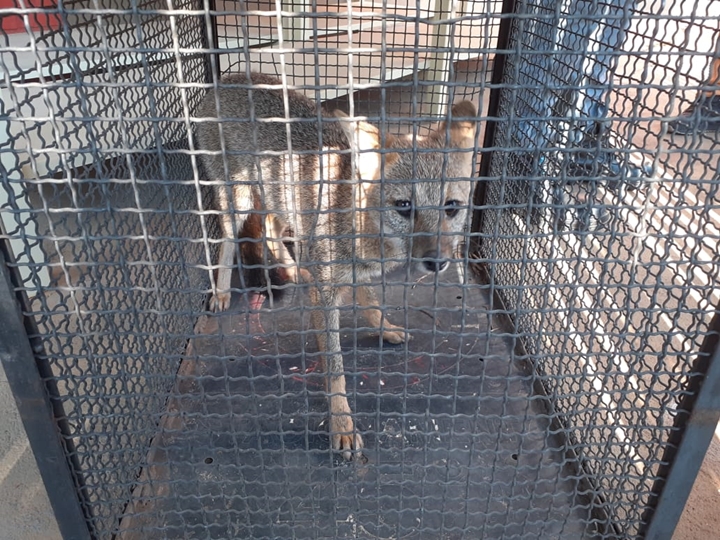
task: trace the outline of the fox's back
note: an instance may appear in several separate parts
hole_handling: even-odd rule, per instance
[[[260,207],[293,225],[293,230],[300,240],[313,228],[325,226],[326,216],[318,213],[318,205],[327,209],[338,206],[347,208],[350,188],[343,183],[338,188],[336,181],[349,179],[351,172],[349,143],[337,117],[329,115],[314,102],[298,92],[287,90],[288,106],[286,111],[284,94],[279,80],[270,76],[253,73],[250,79],[241,74],[225,76],[217,90],[206,95],[197,110],[196,116],[200,121],[198,132],[203,164],[209,177],[219,182],[214,185],[216,200],[232,196],[232,206],[240,210]],[[277,88],[257,88],[258,84]],[[336,187],[332,189],[325,187],[328,182]],[[303,214],[299,221],[292,215]],[[288,145],[288,126],[291,136]],[[231,207],[228,200],[223,206]]]
[[[223,77],[219,88],[214,92],[208,92],[198,108],[196,117],[204,120],[199,125],[198,132],[201,148],[218,153],[224,148],[230,166],[247,167],[249,163],[255,163],[254,156],[270,152],[288,152],[289,148],[303,155],[315,155],[323,148],[346,150],[348,145],[345,135],[336,118],[330,117],[314,102],[296,91],[288,90],[288,108],[285,107],[285,97],[281,88],[257,88],[256,85],[278,86],[281,82],[276,78],[254,72],[249,80],[244,74],[234,74]],[[287,133],[288,124],[291,132],[291,145],[288,144]],[[211,166],[223,165],[220,157],[214,162]]]

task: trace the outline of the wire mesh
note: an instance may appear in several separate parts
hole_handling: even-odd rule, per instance
[[[167,16],[138,8],[122,13],[90,3],[66,3],[56,31],[3,35],[2,69],[5,79],[2,99],[9,122],[4,122],[2,140],[4,233],[12,239],[23,239],[13,245],[16,265],[25,271],[23,287],[33,299],[26,312],[34,319],[55,378],[70,432],[64,434],[83,479],[83,506],[94,531],[112,531],[125,508],[164,409],[187,339],[204,299],[201,285],[207,274],[196,269],[207,248],[187,241],[208,232],[198,217],[197,192],[187,146],[184,107],[194,107],[203,93],[197,88],[182,88],[180,74],[190,80],[205,80],[205,60],[198,56],[175,57],[175,47],[199,46],[204,34],[198,17],[182,17],[172,34],[167,30]]]
[[[717,303],[718,141],[711,112],[698,106],[685,133],[676,127],[678,115],[701,96],[720,92],[711,73],[718,60],[718,20],[709,2],[517,0],[511,13],[494,1],[346,2],[127,2],[61,2],[55,7],[7,9],[0,38],[2,202],[0,213],[26,315],[37,329],[38,359],[49,364],[67,452],[88,526],[95,538],[627,538],[642,535],[671,435],[685,420],[678,408]],[[349,405],[365,448],[348,461],[331,449],[326,383],[319,346],[334,311],[313,297],[316,284],[347,291],[339,306],[339,338]],[[352,135],[334,109],[378,127],[378,145],[351,153]],[[470,183],[456,163],[475,169],[489,162],[483,198],[473,207],[469,187],[455,201],[444,194]],[[222,286],[223,265],[233,270],[228,310],[212,313],[207,302]],[[222,264],[222,219],[232,216],[233,262]],[[279,237],[292,260],[281,259],[270,219],[281,209],[289,218]],[[363,285],[364,267],[385,317],[375,321]],[[340,194],[357,187],[381,195],[373,202]],[[505,59],[499,84],[489,82],[499,54]],[[378,178],[358,178],[377,154]],[[476,130],[469,144],[457,143],[467,121]],[[288,272],[297,265],[312,276],[293,283]],[[257,186],[251,205],[236,194],[248,185]],[[497,45],[502,21],[509,22],[509,43]],[[202,130],[218,130],[218,148],[208,145]],[[247,100],[248,110],[227,108],[223,100]],[[494,123],[494,138],[482,144],[488,122]],[[497,110],[487,110],[491,91],[499,97]],[[312,202],[288,211],[294,196]],[[408,329],[413,340],[405,340],[392,323]],[[272,77],[247,82],[251,71]],[[471,101],[475,111],[452,106]],[[282,105],[262,109],[271,97]]]
[[[642,508],[648,506],[662,460],[661,446],[685,419],[676,417],[683,384],[693,373],[693,355],[704,339],[717,298],[715,257],[718,162],[718,140],[716,131],[669,134],[669,123],[701,92],[717,92],[708,76],[710,65],[717,62],[717,23],[706,5],[695,3],[697,21],[677,16],[691,4],[602,2],[598,3],[520,2],[517,8],[505,82],[509,89],[500,106],[498,130],[502,157],[494,156],[488,198],[483,229],[494,232],[481,248],[493,281],[513,311],[528,354],[543,385],[561,413],[569,444],[582,454],[582,468],[590,474],[603,498],[602,506],[620,534],[637,535],[642,529]]]

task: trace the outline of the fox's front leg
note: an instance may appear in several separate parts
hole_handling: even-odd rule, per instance
[[[344,459],[349,460],[363,448],[363,442],[361,436],[356,432],[346,392],[346,385],[339,333],[338,291],[333,288],[325,288],[321,291],[316,287],[311,287],[311,296],[314,307],[312,314],[313,327],[317,332],[318,347],[321,354],[323,369],[326,379],[326,389],[329,407],[329,429],[332,448],[343,453]]]
[[[218,312],[227,310],[231,302],[231,295],[230,288],[231,282],[232,266],[235,253],[234,231],[232,217],[227,215],[221,215],[221,222],[223,238],[220,248],[220,254],[218,264],[218,268],[217,281],[213,290],[209,306],[212,311]]]
[[[356,298],[359,305],[363,307],[363,314],[371,328],[376,328],[381,329],[383,339],[389,343],[394,344],[399,344],[405,342],[411,338],[407,330],[399,326],[394,325],[390,323],[379,308],[376,296],[372,287],[365,285],[359,285],[355,290]]]
[[[251,188],[243,184],[237,186],[221,185],[215,191],[216,202],[220,211],[220,222],[223,238],[220,249],[217,281],[213,290],[209,305],[210,309],[217,312],[227,310],[231,302],[231,278],[236,245],[237,234],[242,230],[249,212],[253,207]]]

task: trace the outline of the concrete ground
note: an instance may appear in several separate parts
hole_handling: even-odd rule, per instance
[[[42,482],[3,369],[0,364],[0,410],[4,412],[0,416],[0,522],[1,526],[0,537],[6,540],[53,540],[61,538],[55,519]]]
[[[720,530],[718,530],[718,513],[720,513],[720,426],[719,426],[706,455],[690,496],[685,506],[684,512],[673,536],[673,540],[702,540],[720,537]]]

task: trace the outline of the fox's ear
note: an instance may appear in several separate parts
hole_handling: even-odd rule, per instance
[[[476,109],[473,103],[469,101],[464,101],[454,105],[451,110],[450,133],[450,144],[452,148],[463,149],[475,148],[476,121],[477,115]],[[448,122],[443,122],[438,130],[438,134],[445,139]]]
[[[347,137],[356,165],[356,169],[362,180],[377,180],[381,178],[382,159],[381,146],[381,136],[377,127],[364,121],[352,121],[343,111],[335,111],[335,116],[343,120],[340,123]],[[384,153],[386,166],[395,162],[399,156],[395,153]],[[385,143],[389,146],[392,136],[386,135]]]
[[[447,139],[448,134],[447,125],[447,121],[440,124],[435,134],[443,144],[448,143],[450,148],[466,151],[458,153],[457,158],[462,161],[462,165],[465,170],[465,176],[469,177],[473,176],[472,171],[472,160],[473,152],[468,150],[475,148],[475,142],[477,122],[477,112],[474,104],[468,101],[464,101],[452,106],[451,113],[449,136],[449,142]]]

